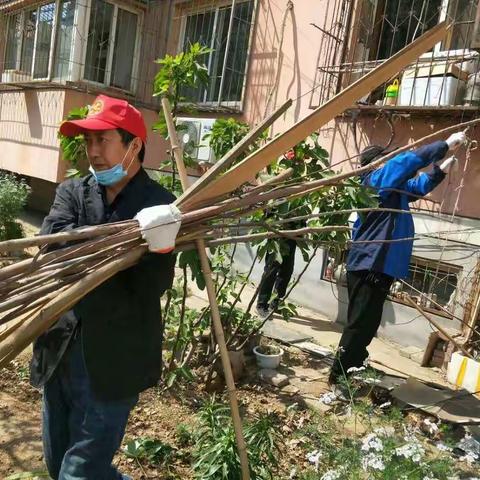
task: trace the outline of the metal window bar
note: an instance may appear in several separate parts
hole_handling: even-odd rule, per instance
[[[339,36],[337,27],[339,23],[348,24],[343,15],[348,10],[349,0],[337,0],[329,3],[324,24],[320,30],[321,39],[318,59],[318,72],[314,87],[316,102],[312,94],[311,108],[317,106],[332,97],[337,91],[355,80],[409,43],[441,20],[447,19],[453,22],[452,32],[446,40],[437,46],[428,54],[423,55],[414,65],[399,74],[400,87],[398,97],[390,105],[408,107],[435,107],[440,106],[456,108],[480,105],[480,74],[477,81],[475,73],[480,70],[480,56],[469,47],[473,39],[475,22],[480,10],[479,0],[357,0],[351,27],[345,34]],[[360,102],[381,107],[386,101],[386,83]],[[338,38],[346,45],[347,52],[346,59],[338,58],[338,43]],[[331,89],[337,79],[337,89]]]
[[[206,89],[189,89],[181,93],[190,101],[199,101],[206,104],[221,106],[225,105],[235,107],[241,103],[244,87],[254,15],[255,0],[231,0],[227,2],[213,1],[209,2],[190,2],[178,10],[174,20],[181,25],[178,45],[180,51],[188,48],[190,44],[197,42],[210,47],[213,51],[209,54],[205,61],[210,75],[210,83]]]
[[[445,315],[445,311],[439,308],[434,302],[442,306],[453,315],[455,310],[459,277],[462,270],[460,267],[435,260],[412,256],[410,263],[408,276],[404,283],[398,281],[393,284],[390,291],[390,297],[395,300],[403,301],[407,294],[422,307],[434,313],[439,313]]]

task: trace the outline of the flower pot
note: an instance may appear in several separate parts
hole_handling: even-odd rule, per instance
[[[283,353],[283,349],[277,346],[268,348],[273,348],[279,353],[270,353],[266,354],[261,352],[263,346],[256,346],[253,350],[255,355],[258,367],[262,369],[275,369],[279,366]]]

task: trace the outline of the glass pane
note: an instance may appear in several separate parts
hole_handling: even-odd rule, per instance
[[[54,18],[55,16],[55,2],[50,3],[40,7],[38,12],[38,29],[35,50],[34,78],[44,78],[48,77],[48,68],[52,35]]]
[[[111,85],[126,90],[130,90],[131,86],[133,62],[135,50],[135,44],[137,33],[137,15],[119,8],[118,12],[113,59],[112,70]]]
[[[377,56],[377,59],[382,59],[389,58],[415,39],[438,23],[442,0],[385,0],[385,5],[383,14],[379,23],[375,27],[381,34]]]
[[[24,38],[23,39],[22,51],[21,60],[21,71],[27,73],[31,73],[33,57],[33,53],[35,38],[36,27],[37,17],[37,9],[30,11],[26,12],[25,26],[23,34]]]
[[[103,0],[95,0],[92,4],[88,37],[84,76],[86,79],[101,83],[105,83],[105,74],[107,66],[108,49],[110,40],[110,35],[112,24],[113,10],[114,8],[112,4],[107,3]]]
[[[21,14],[17,14],[10,17],[8,25],[6,50],[5,59],[5,70],[13,69],[17,69],[17,57],[20,46],[21,34]]]
[[[185,32],[183,43],[183,51],[187,50],[191,45],[197,42],[205,46],[210,47],[211,45],[214,25],[215,15],[215,11],[211,11],[194,15],[188,16],[186,21]],[[188,100],[194,102],[203,102],[205,95],[205,88],[197,89],[190,88],[182,90],[181,94]],[[211,59],[211,55],[209,55],[203,60],[207,67]]]
[[[221,101],[241,101],[243,86],[246,70],[246,66],[249,40],[253,10],[253,1],[237,4],[235,8],[232,29],[230,40],[223,88]],[[218,91],[216,88],[214,95],[215,102],[218,100],[219,90],[220,85],[219,81],[222,73],[221,68],[223,64],[226,40],[228,33],[228,26],[231,9],[227,9],[225,20],[226,27],[224,35],[225,41],[221,49],[221,59],[217,76]]]
[[[57,31],[54,65],[54,78],[67,78],[69,73],[70,68],[73,34],[74,28],[75,0],[62,0],[60,6],[59,23]]]

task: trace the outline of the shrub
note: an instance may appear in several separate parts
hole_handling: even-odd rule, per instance
[[[23,230],[21,224],[17,222],[17,218],[26,203],[31,188],[26,184],[24,180],[19,180],[12,174],[0,172],[0,241],[23,237]]]
[[[195,478],[206,480],[236,480],[241,478],[241,468],[236,446],[234,430],[228,407],[218,404],[212,399],[203,406],[199,413],[199,428],[195,431],[196,445],[193,453]],[[278,457],[280,437],[274,415],[263,415],[244,425],[244,435],[247,448],[252,480],[268,480],[276,478],[275,473],[278,463]]]

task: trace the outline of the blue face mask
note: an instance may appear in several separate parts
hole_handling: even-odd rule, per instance
[[[123,166],[123,162],[130,150],[131,143],[121,163],[115,165],[109,169],[105,170],[101,170],[97,171],[91,165],[89,170],[93,175],[96,179],[97,183],[103,186],[110,186],[115,184],[119,182],[127,176],[128,169],[129,169],[133,160],[133,159],[125,170]]]

